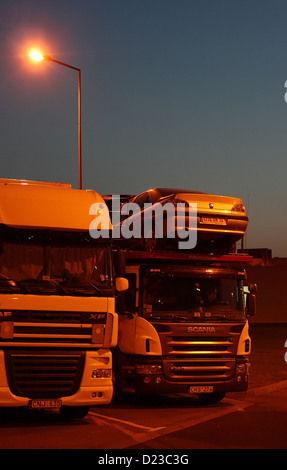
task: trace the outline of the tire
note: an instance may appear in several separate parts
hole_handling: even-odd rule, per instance
[[[60,410],[60,414],[66,419],[70,420],[77,419],[83,419],[87,414],[89,410],[89,406],[76,406],[78,407],[63,406]]]
[[[120,403],[122,400],[123,395],[122,392],[120,382],[120,380],[113,366],[113,390],[112,403]]]
[[[113,390],[112,403],[119,403],[121,402],[123,398],[122,383],[118,365],[119,363],[117,358],[117,354],[120,354],[119,349],[118,347],[114,350],[112,359],[113,365],[112,372]]]

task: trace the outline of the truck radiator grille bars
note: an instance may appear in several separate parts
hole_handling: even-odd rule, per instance
[[[207,382],[219,380],[218,381],[229,379],[233,377],[235,369],[235,359],[215,359],[208,358],[204,359],[197,359],[180,361],[178,360],[173,361],[169,360],[164,362],[164,373],[169,380],[178,380],[183,379],[191,381]]]
[[[231,379],[234,375],[236,362],[235,359],[240,333],[243,326],[239,325],[234,326],[224,325],[206,326],[204,332],[201,331],[203,327],[198,325],[186,326],[171,324],[165,324],[165,328],[159,325],[154,324],[160,336],[164,358],[163,362],[164,374],[167,380],[176,381],[208,382],[213,381],[213,382]],[[168,330],[163,333],[163,329]]]
[[[232,353],[232,342],[226,337],[197,337],[192,339],[185,337],[175,337],[168,341],[167,346],[171,349],[169,354],[174,355],[182,355],[186,356],[188,355],[193,356],[198,354],[202,354],[215,355],[219,353],[223,353],[229,355]]]
[[[105,331],[106,317],[106,313],[82,312],[40,311],[28,310],[30,311],[12,311],[9,319],[0,323],[0,344],[7,346],[20,345],[33,346],[48,345],[52,347],[71,345],[78,347],[84,347],[89,346],[98,347],[103,344]]]
[[[70,352],[33,350],[27,351],[9,350],[5,352],[5,358],[8,380],[11,391],[18,396],[24,396],[30,398],[55,398],[72,395],[76,392],[79,386],[84,365],[84,354],[82,351]]]

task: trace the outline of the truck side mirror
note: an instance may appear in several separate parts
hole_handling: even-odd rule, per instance
[[[249,289],[249,293],[247,293],[246,306],[246,312],[248,316],[254,316],[256,312],[256,299],[257,285],[253,283],[251,285],[250,283],[248,287]]]
[[[256,294],[257,292],[257,284],[251,283],[248,286],[249,292],[253,294]]]
[[[115,284],[117,292],[123,292],[127,290],[128,290],[129,286],[129,280],[123,277],[119,277],[117,278],[116,279]]]

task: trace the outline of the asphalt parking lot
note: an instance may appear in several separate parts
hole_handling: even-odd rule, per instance
[[[250,333],[252,344],[250,384],[247,392],[230,393],[222,402],[214,405],[202,405],[193,397],[156,397],[152,400],[143,401],[130,398],[126,401],[92,409],[85,419],[73,422],[66,420],[56,412],[31,414],[26,410],[7,410],[0,415],[0,449],[94,449],[103,450],[134,449],[154,452],[157,449],[186,449],[192,452],[196,449],[233,448],[247,449],[254,448],[286,448],[287,416],[286,394],[287,386],[287,364],[285,360],[287,333],[287,325],[267,325],[262,326],[250,324]]]
[[[270,386],[281,381],[287,380],[287,362],[285,362],[285,353],[287,353],[287,349],[284,344],[287,340],[287,324],[272,324],[268,325],[254,324],[250,324],[250,334],[252,342],[251,356],[250,358],[251,364],[249,389],[251,392],[254,388],[266,386]]]

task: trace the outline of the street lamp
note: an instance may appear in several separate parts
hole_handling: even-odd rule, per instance
[[[47,55],[43,55],[38,51],[34,50],[30,52],[30,58],[36,61],[47,60],[58,64],[74,70],[78,72],[78,173],[79,189],[82,189],[82,162],[81,139],[81,71],[80,69],[62,62],[56,60]]]

